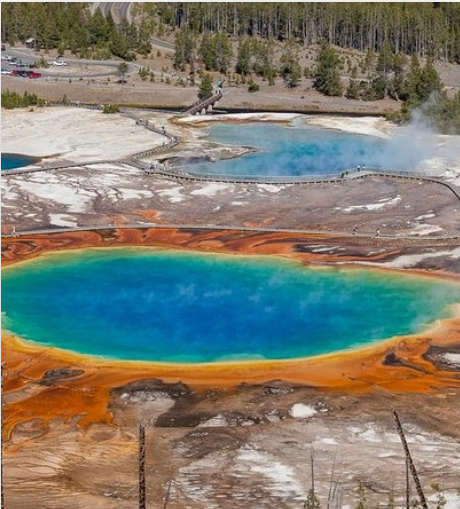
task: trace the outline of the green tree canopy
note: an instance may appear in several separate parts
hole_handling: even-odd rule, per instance
[[[213,85],[212,76],[209,74],[205,74],[202,79],[199,89],[199,91],[198,96],[200,100],[204,100],[212,96],[213,94]]]
[[[314,79],[314,87],[319,91],[329,96],[338,96],[342,95],[342,85],[339,72],[339,58],[336,51],[329,44],[323,44],[318,54],[316,62],[316,69]]]

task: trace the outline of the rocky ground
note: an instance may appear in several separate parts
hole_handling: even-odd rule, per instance
[[[334,184],[276,185],[264,184],[182,183],[160,177],[145,175],[142,171],[121,165],[99,165],[88,168],[78,168],[60,171],[33,173],[3,178],[3,227],[16,225],[16,231],[41,228],[114,224],[143,224],[152,222],[170,224],[267,227],[327,231],[355,231],[359,234],[374,235],[378,228],[381,235],[451,236],[457,234],[460,217],[460,206],[456,197],[449,189],[438,184],[378,177]]]
[[[82,372],[68,372],[68,364],[59,365],[62,371],[40,378],[40,355],[24,354],[20,364],[14,357],[4,373],[8,390],[3,399],[4,408],[32,408],[46,390],[47,401],[69,399],[69,411],[50,421],[30,415],[17,425],[3,445],[4,502],[6,509],[88,507],[127,509],[136,506],[138,485],[138,424],[146,423],[148,507],[161,508],[169,495],[167,507],[175,509],[246,508],[301,508],[311,484],[310,455],[314,449],[316,490],[326,508],[333,465],[337,490],[329,508],[354,509],[358,482],[363,482],[371,505],[385,504],[392,490],[400,507],[404,501],[405,471],[403,451],[390,413],[393,404],[399,411],[424,488],[434,507],[435,493],[429,485],[438,481],[447,499],[446,509],[458,509],[460,454],[458,373],[460,340],[447,351],[433,348],[426,355],[450,376],[447,387],[408,393],[375,386],[365,392],[319,389],[276,379],[227,389],[216,387],[199,390],[190,385],[160,382],[154,374],[133,382],[113,385],[108,397],[111,422],[81,426],[89,410],[72,413],[70,402],[78,397],[84,409],[96,404],[96,390],[90,378],[84,388],[76,383]],[[59,134],[58,122],[46,137],[61,139],[55,151],[52,139],[45,151],[77,166],[62,171],[2,176],[3,231],[98,225],[148,224],[227,225],[301,229],[343,233],[347,241],[333,235],[296,243],[297,251],[311,257],[367,261],[391,268],[413,268],[460,274],[460,242],[451,237],[459,236],[460,204],[452,190],[460,189],[458,169],[439,165],[436,170],[442,182],[450,183],[452,189],[438,183],[374,177],[331,184],[283,185],[179,182],[145,173],[122,163],[80,166],[100,146],[104,158],[112,153],[101,134],[85,139],[85,114],[80,112],[74,137]],[[120,156],[162,143],[161,138],[126,119],[111,121]],[[203,143],[201,130],[168,124],[168,130],[184,139],[178,151],[218,153],[224,149]],[[219,243],[210,237],[196,244],[210,250]],[[36,135],[35,146],[40,146],[38,133],[27,134],[27,121],[23,122],[24,137]],[[122,143],[125,130],[138,144]],[[259,241],[261,252],[277,240]],[[11,152],[22,152],[19,142],[8,145]],[[155,121],[160,126],[168,119],[158,114]],[[256,252],[258,242],[255,234],[250,241]],[[1,137],[10,135],[4,124]],[[394,369],[403,369],[393,357]],[[8,238],[3,247],[8,254]],[[418,376],[417,370],[406,378]]]
[[[358,180],[349,179],[339,183],[323,184],[282,185],[210,182],[181,182],[156,175],[147,175],[141,170],[119,163],[77,166],[86,160],[123,158],[137,151],[159,146],[165,138],[139,125],[131,118],[74,108],[55,108],[39,112],[8,112],[3,119],[2,142],[5,152],[19,152],[24,145],[32,156],[46,156],[39,165],[76,163],[76,167],[57,171],[4,176],[2,182],[3,224],[4,231],[44,228],[114,224],[142,224],[154,222],[172,224],[266,227],[326,231],[342,231],[373,236],[378,229],[381,236],[453,236],[457,234],[460,215],[460,202],[451,188],[434,182],[403,180],[386,177],[369,177]],[[207,142],[205,132],[188,124],[170,123],[168,114],[143,112],[137,115],[158,127],[166,126],[167,132],[179,136],[181,143],[173,152],[154,156],[170,165],[185,158],[202,157],[216,158],[234,157],[249,149]],[[327,127],[386,137],[391,127],[377,119],[306,118]],[[459,184],[460,169],[452,166],[448,169],[436,160],[437,167],[427,169],[456,189]],[[289,116],[262,117],[256,115],[255,119],[289,121]],[[88,131],[88,123],[96,127]]]
[[[302,508],[311,484],[310,453],[314,452],[315,488],[325,508],[332,478],[337,490],[330,507],[355,508],[358,483],[363,482],[371,508],[379,502],[384,508],[392,492],[399,504],[403,504],[405,489],[405,465],[402,447],[392,419],[391,406],[395,404],[404,423],[410,447],[427,495],[434,502],[435,494],[429,485],[438,481],[448,500],[447,509],[455,509],[460,502],[457,495],[460,451],[458,427],[454,424],[460,416],[458,394],[448,390],[435,395],[395,395],[380,393],[365,395],[322,393],[317,390],[274,382],[255,387],[243,387],[231,392],[215,390],[197,394],[184,385],[165,385],[153,380],[144,380],[112,391],[113,426],[93,425],[82,432],[74,423],[55,421],[45,430],[38,420],[19,426],[5,447],[4,466],[5,507],[12,508],[37,507],[43,508],[88,507],[127,509],[137,505],[138,424],[141,420],[146,426],[146,454],[147,500],[149,507],[160,508],[168,496],[168,507],[198,509],[221,508]]]

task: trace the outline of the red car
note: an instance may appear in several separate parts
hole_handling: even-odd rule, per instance
[[[41,73],[37,72],[30,72],[29,74],[28,72],[28,77],[32,79],[40,78],[42,75]]]

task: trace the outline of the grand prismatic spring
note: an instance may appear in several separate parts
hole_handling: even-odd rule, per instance
[[[364,345],[395,336],[418,332],[437,319],[449,317],[449,305],[460,302],[460,285],[420,277],[396,275],[363,269],[311,269],[296,262],[270,257],[228,256],[138,248],[121,248],[53,254],[6,269],[3,276],[3,327],[22,338],[80,353],[119,359],[185,363],[239,360],[298,358],[333,352]]]

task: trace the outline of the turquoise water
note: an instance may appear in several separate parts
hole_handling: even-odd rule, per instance
[[[403,130],[398,131],[398,135],[389,139],[355,134],[296,123],[291,126],[274,123],[262,123],[234,124],[225,122],[213,124],[207,131],[210,141],[259,148],[258,152],[249,154],[242,157],[214,162],[207,161],[187,165],[187,170],[197,173],[262,176],[270,175],[277,176],[320,175],[336,173],[359,166],[405,170],[412,170],[423,160],[433,155],[432,143],[418,143],[415,149],[415,136],[407,133]],[[413,150],[406,150],[409,145]]]
[[[6,170],[19,168],[34,164],[39,160],[34,157],[21,154],[3,153],[1,155],[1,169]]]
[[[460,286],[425,278],[386,274],[370,270],[308,269],[297,263],[271,257],[232,256],[122,248],[105,250],[86,250],[79,253],[53,254],[4,270],[2,275],[3,327],[24,338],[85,354],[115,358],[175,362],[209,362],[228,359],[282,359],[316,355],[344,349],[419,330],[437,318],[448,316],[448,305],[460,301]]]
[[[208,130],[210,141],[246,146],[257,147],[259,152],[249,154],[239,158],[213,162],[204,162],[191,165],[187,168],[193,172],[235,175],[273,175],[282,176],[337,173],[345,169],[354,168],[358,165],[374,166],[378,165],[378,154],[386,141],[375,137],[354,135],[333,130],[320,129],[312,126],[292,127],[271,123],[259,123],[239,124],[223,123],[211,126]]]

